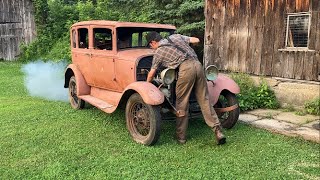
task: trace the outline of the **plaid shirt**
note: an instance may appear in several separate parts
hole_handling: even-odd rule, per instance
[[[194,50],[189,46],[190,40],[189,36],[185,36],[178,34],[174,34],[169,36],[170,40],[176,45],[183,49],[186,53],[184,53],[179,50],[170,44],[167,39],[163,39],[159,42],[159,46],[155,52],[155,54],[153,58],[152,67],[150,68],[154,69],[158,69],[161,66],[168,68],[171,68],[176,69],[184,60],[189,59],[193,59],[197,60],[198,59],[196,54]]]

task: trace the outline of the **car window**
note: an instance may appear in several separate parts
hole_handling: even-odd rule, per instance
[[[76,48],[76,32],[73,28],[72,33],[72,47],[75,48]]]
[[[93,29],[94,39],[94,49],[103,50],[112,50],[112,31],[111,29],[103,28],[95,28]]]
[[[156,31],[160,33],[161,34],[163,38],[167,38],[169,35],[174,33],[174,30],[168,29],[149,28],[139,27],[118,27],[117,30],[117,45],[118,49],[130,48],[141,47],[146,47],[147,43],[145,38],[147,34],[148,33],[152,31]]]
[[[133,33],[132,36],[132,47],[136,47],[139,46],[139,33]]]
[[[78,31],[78,36],[79,34],[78,41],[79,39],[78,46],[80,48],[88,48],[89,43],[88,38],[88,29],[86,28],[79,28]]]

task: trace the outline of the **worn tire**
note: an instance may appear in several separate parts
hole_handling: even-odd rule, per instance
[[[160,126],[161,122],[160,107],[158,106],[153,106],[145,103],[139,94],[137,93],[131,95],[126,105],[126,122],[127,128],[130,134],[135,141],[142,144],[150,146],[155,144],[158,140],[160,136]]]
[[[220,107],[218,108],[231,106],[237,104],[238,104],[238,107],[235,109],[231,111],[222,113],[217,113],[218,116],[221,124],[223,128],[229,129],[233,127],[236,123],[237,122],[239,117],[240,109],[236,96],[236,95],[228,91],[226,91],[221,94],[220,95],[219,100],[216,105],[216,107]]]
[[[75,76],[73,76],[70,78],[69,85],[69,100],[72,107],[72,108],[77,109],[83,109],[85,105],[85,101],[84,101],[79,98],[78,99],[77,92],[77,85],[76,81]]]

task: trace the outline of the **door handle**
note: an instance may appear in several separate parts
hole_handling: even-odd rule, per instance
[[[90,56],[91,59],[92,55],[91,53],[90,53],[85,53],[86,56]]]

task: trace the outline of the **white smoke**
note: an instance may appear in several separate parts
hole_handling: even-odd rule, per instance
[[[25,74],[24,83],[26,88],[31,96],[43,98],[49,100],[59,101],[63,101],[68,102],[68,89],[64,89],[64,74],[65,68],[67,64],[66,62],[60,62],[56,63],[54,62],[50,62],[36,61],[23,65],[22,70]]]

